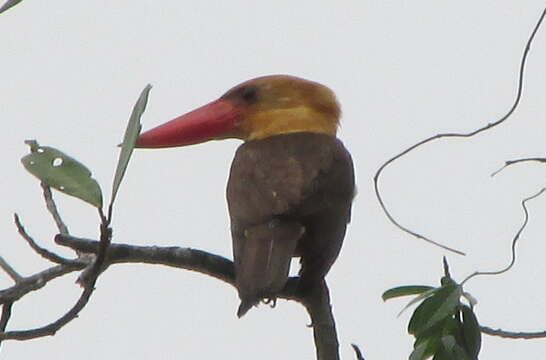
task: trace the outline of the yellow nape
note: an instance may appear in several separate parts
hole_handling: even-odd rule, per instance
[[[305,105],[291,108],[282,108],[262,110],[248,115],[241,126],[245,136],[244,141],[261,139],[276,135],[300,132],[307,132],[320,133],[335,136],[337,131],[338,121],[337,117],[330,113],[318,111]]]
[[[318,83],[289,75],[271,75],[257,78],[247,81],[231,89],[220,98],[225,101],[230,101],[241,110],[242,115],[238,122],[236,131],[229,135],[248,141],[289,133],[304,132],[320,133],[335,136],[341,112],[340,107],[332,90]]]

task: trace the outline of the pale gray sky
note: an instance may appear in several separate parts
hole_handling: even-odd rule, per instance
[[[405,331],[410,312],[396,318],[405,300],[383,303],[380,296],[385,289],[402,284],[437,284],[441,273],[441,257],[447,253],[398,231],[384,218],[373,195],[372,176],[383,161],[412,144],[437,132],[471,130],[501,117],[513,102],[518,67],[523,46],[545,3],[539,0],[513,1],[284,1],[161,1],[89,2],[27,0],[0,17],[0,87],[3,159],[0,214],[1,254],[23,274],[31,274],[48,266],[17,235],[11,216],[17,210],[28,230],[39,242],[68,256],[71,252],[53,246],[54,225],[44,208],[38,183],[18,162],[28,151],[23,141],[29,138],[61,149],[88,165],[108,195],[121,137],[133,103],[147,82],[154,85],[143,121],[146,129],[208,102],[241,81],[265,74],[286,73],[322,82],[337,92],[344,111],[341,137],[354,156],[359,190],[342,254],[328,276],[343,358],[354,358],[350,343],[359,343],[367,359],[405,359],[411,351],[412,339]],[[133,358],[243,359],[314,358],[312,335],[303,306],[281,300],[274,311],[263,305],[238,321],[235,314],[239,302],[234,289],[216,280],[185,271],[146,265],[115,266],[100,277],[94,297],[79,317],[53,337],[26,342],[5,342],[1,354],[8,359],[54,358],[61,359]],[[503,126],[470,140],[451,140],[430,144],[385,171],[382,186],[387,204],[402,223],[432,238],[467,252],[466,258],[448,254],[453,276],[460,280],[473,271],[496,269],[508,263],[510,241],[523,220],[519,201],[545,185],[546,166],[536,164],[515,166],[492,179],[488,176],[507,159],[545,155],[546,29],[542,29],[529,56],[524,96],[518,112]],[[232,140],[170,150],[135,152],[117,201],[114,223],[114,241],[133,244],[189,246],[232,257],[224,189],[231,159],[239,142]],[[478,300],[477,314],[482,324],[514,330],[543,330],[546,326],[544,275],[546,196],[530,202],[531,220],[520,241],[518,265],[506,275],[472,280],[466,287]],[[70,275],[15,304],[11,329],[38,326],[56,319],[74,303],[80,291]],[[502,340],[484,336],[482,359],[545,359],[546,341]],[[90,205],[56,194],[61,212],[74,236],[97,236],[97,219]],[[0,287],[9,286],[9,277],[0,274]]]

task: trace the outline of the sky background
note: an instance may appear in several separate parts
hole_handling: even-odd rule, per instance
[[[16,210],[31,235],[42,245],[69,257],[72,252],[52,244],[56,229],[44,206],[38,182],[22,168],[19,159],[29,151],[23,140],[36,138],[41,144],[57,147],[86,164],[109,196],[118,149],[133,104],[146,83],[154,84],[142,125],[147,129],[213,100],[238,83],[260,75],[281,73],[296,75],[326,84],[336,92],[344,110],[340,136],[354,157],[358,188],[352,219],[341,255],[328,276],[343,360],[354,358],[350,343],[360,344],[366,359],[407,359],[413,340],[405,331],[411,311],[395,317],[407,300],[381,301],[381,292],[396,285],[439,283],[442,256],[447,254],[453,277],[459,281],[475,270],[495,270],[508,264],[510,242],[523,220],[520,201],[546,185],[544,164],[521,164],[508,169],[492,179],[489,175],[509,159],[545,155],[546,27],[537,34],[528,62],[524,95],[518,110],[504,125],[473,138],[442,140],[425,146],[385,170],[380,188],[392,213],[405,226],[468,253],[466,257],[451,254],[402,233],[386,220],[374,196],[372,178],[380,164],[419,140],[440,132],[469,131],[498,119],[512,106],[520,57],[526,41],[544,5],[544,1],[309,1],[124,1],[93,2],[26,0],[0,17],[0,109],[2,160],[0,219],[0,254],[25,276],[49,267],[18,236],[11,217]],[[76,319],[51,338],[1,344],[3,358],[112,359],[219,359],[314,359],[314,350],[308,316],[301,305],[280,300],[274,310],[262,305],[239,320],[235,314],[239,302],[234,288],[200,274],[152,265],[116,265],[101,276],[91,301]],[[114,241],[138,245],[183,246],[199,248],[231,258],[231,244],[224,188],[237,140],[230,140],[168,150],[136,150],[118,197],[113,221]],[[519,241],[517,266],[503,276],[475,278],[466,287],[479,301],[475,312],[483,325],[517,331],[537,331],[546,329],[544,244],[546,204],[545,196],[530,203],[530,223]],[[50,323],[72,306],[81,292],[72,273],[16,303],[9,329],[24,329]],[[481,359],[546,359],[546,340],[526,341],[484,337]],[[82,202],[55,193],[62,214],[73,236],[97,237],[98,221],[94,209]],[[1,289],[12,285],[6,274],[0,274]]]

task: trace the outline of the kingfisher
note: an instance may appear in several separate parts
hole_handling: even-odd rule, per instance
[[[351,215],[351,206],[355,191],[354,168],[350,153],[336,136],[342,111],[333,91],[319,83],[288,75],[271,75],[255,78],[237,85],[216,100],[139,135],[136,142],[136,148],[159,148],[185,146],[216,140],[235,138],[243,141],[236,151],[231,167],[226,192],[230,219],[235,273],[235,284],[241,301],[237,314],[239,318],[260,301],[274,301],[287,282],[292,258],[300,258],[298,288],[303,292],[321,284],[339,254]]]

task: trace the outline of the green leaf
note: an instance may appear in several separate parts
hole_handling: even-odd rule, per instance
[[[456,341],[455,337],[451,335],[447,335],[442,337],[436,352],[434,355],[433,360],[468,360],[468,357],[464,350]]]
[[[427,346],[424,352],[425,358],[435,355],[437,353],[438,347],[442,338],[447,335],[451,335],[455,331],[457,330],[457,321],[452,317],[447,317],[447,318],[435,325],[420,333],[416,338],[414,345],[414,349],[424,342],[427,342]]]
[[[463,337],[465,342],[464,347],[469,355],[471,359],[478,359],[478,355],[480,351],[481,347],[481,333],[479,324],[477,319],[473,311],[469,306],[463,305],[461,309],[463,321]]]
[[[439,331],[430,333],[425,336],[419,336],[416,340],[414,344],[414,351],[419,349],[418,353],[423,355],[421,356],[425,359],[435,354],[439,342],[442,335],[441,328]],[[425,345],[423,348],[423,343]]]
[[[404,307],[398,314],[397,316],[399,316],[406,310],[413,305],[431,296],[441,288],[432,288],[422,293],[418,296],[413,299],[407,304]]]
[[[112,196],[110,204],[114,203],[116,196],[125,173],[137,139],[142,127],[140,121],[142,115],[146,108],[149,93],[152,87],[149,83],[142,91],[136,103],[133,108],[124,136],[124,139],[122,145],[114,178],[112,190]]]
[[[0,8],[0,14],[6,11],[12,7],[16,5],[22,1],[23,0],[7,0]]]
[[[382,299],[385,301],[393,298],[412,295],[417,295],[433,289],[435,287],[420,285],[409,285],[407,286],[403,286],[392,288],[386,291],[382,295]]]
[[[430,339],[427,339],[423,341],[417,346],[416,346],[412,352],[409,357],[409,360],[423,360],[430,356],[430,355],[431,354],[427,355]]]
[[[31,147],[31,153],[23,157],[21,161],[27,170],[47,185],[56,189],[64,193],[78,198],[89,203],[98,208],[102,208],[102,195],[100,187],[95,179],[92,178],[90,170],[81,163],[53,147],[41,146],[34,140],[24,141]]]
[[[446,318],[453,315],[459,303],[459,299],[462,292],[461,288],[458,284],[450,283],[438,289],[434,293],[434,294],[422,302],[417,308],[411,318],[408,327],[408,331],[409,333],[417,336]]]

